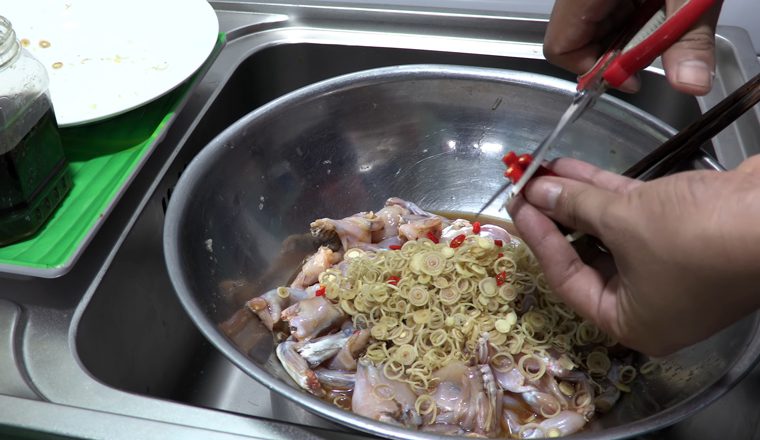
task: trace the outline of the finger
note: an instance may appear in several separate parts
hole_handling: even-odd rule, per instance
[[[545,36],[543,48],[546,59],[551,63],[577,74],[583,73],[589,70],[603,51],[598,41],[604,36],[599,34],[600,30],[609,30],[603,23],[617,7],[619,2],[606,0],[557,0],[554,5]]]
[[[606,232],[602,226],[610,212],[609,208],[621,195],[604,189],[598,188],[583,182],[557,177],[540,177],[530,181],[523,191],[523,195],[527,201],[546,215],[554,219],[563,225],[578,231],[591,234],[604,241]]]
[[[709,92],[712,86],[715,67],[715,31],[722,2],[719,2],[697,21],[690,31],[685,34],[663,54],[662,61],[668,80],[673,87],[680,91],[694,95],[703,95]],[[666,0],[666,9],[669,16],[686,1],[682,0]]]
[[[599,272],[584,263],[569,242],[559,231],[551,220],[528,203],[519,195],[510,206],[509,211],[521,237],[536,257],[553,292],[569,306],[583,316],[597,323],[604,317],[599,314],[605,311],[600,306],[604,295],[606,282]]]
[[[628,20],[635,7],[631,0],[621,1],[597,0],[559,0],[555,2],[545,37],[543,48],[546,59],[553,64],[577,74],[586,73],[592,68],[609,43],[607,36],[615,35],[615,31]],[[632,76],[617,88],[623,92],[634,93],[640,89],[640,79],[636,76]]]
[[[605,170],[599,168],[589,163],[571,158],[559,158],[546,165],[559,176],[564,177],[586,183],[617,193],[625,193],[640,185],[643,182]]]

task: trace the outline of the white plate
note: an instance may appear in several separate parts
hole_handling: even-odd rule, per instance
[[[17,37],[26,47],[47,69],[50,79],[50,91],[59,125],[69,126],[96,121],[123,113],[160,97],[184,81],[203,64],[213,49],[218,37],[218,20],[207,0],[0,0],[0,13],[11,21]]]

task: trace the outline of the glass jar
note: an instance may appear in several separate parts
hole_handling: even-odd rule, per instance
[[[0,245],[6,245],[20,240],[37,232],[58,207],[71,186],[71,180],[48,90],[48,77],[44,66],[19,44],[9,20],[0,15]]]

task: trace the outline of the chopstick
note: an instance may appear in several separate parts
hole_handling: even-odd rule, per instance
[[[760,73],[725,98],[691,124],[682,130],[644,157],[623,173],[624,176],[644,180],[649,180],[663,176],[694,154],[701,148],[703,144],[720,132],[760,101]]]
[[[649,180],[664,176],[681,163],[696,153],[702,145],[720,132],[760,101],[760,73],[725,98],[689,125],[631,166],[623,175],[641,180]],[[604,252],[608,252],[606,248],[598,238],[579,232],[568,233],[563,226],[559,228],[577,247],[584,241],[583,245],[590,245]]]

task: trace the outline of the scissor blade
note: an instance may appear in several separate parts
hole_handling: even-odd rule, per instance
[[[577,94],[573,101],[563,115],[554,129],[539,145],[532,155],[532,161],[519,180],[510,190],[510,198],[516,196],[520,192],[542,164],[544,158],[556,141],[566,128],[580,116],[593,102],[599,94],[596,90],[585,90]]]
[[[489,206],[512,184],[510,181],[505,181],[507,182],[499,187],[489,199],[480,209],[477,213],[475,217],[476,218]]]

